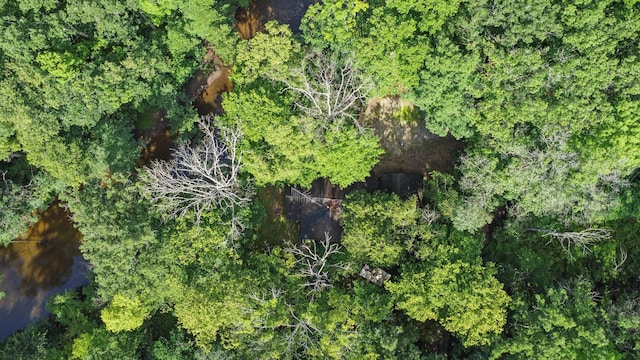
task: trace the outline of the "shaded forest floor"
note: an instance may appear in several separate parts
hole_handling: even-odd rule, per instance
[[[395,97],[373,98],[362,116],[364,126],[371,128],[378,137],[381,145],[385,152],[381,157],[379,163],[371,170],[375,174],[392,173],[399,172],[428,175],[433,170],[444,172],[449,172],[453,171],[457,155],[465,146],[463,142],[457,140],[451,136],[440,137],[427,131],[425,124],[414,107],[412,103]]]
[[[265,212],[265,219],[263,224],[257,230],[258,239],[260,239],[260,243],[254,245],[258,248],[276,246],[284,246],[289,243],[296,243],[300,235],[300,224],[290,221],[286,218],[285,203],[285,188],[282,186],[276,186],[270,185],[259,189],[256,195],[257,198],[264,208]]]

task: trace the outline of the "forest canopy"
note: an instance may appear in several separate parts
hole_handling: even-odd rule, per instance
[[[80,249],[90,268],[89,285],[53,296],[46,307],[51,314],[0,343],[0,359],[244,359],[442,359],[446,358],[509,359],[633,359],[640,350],[640,245],[638,241],[640,137],[640,2],[629,0],[541,1],[311,0],[298,28],[266,18],[255,0],[104,0],[34,1],[0,0],[0,245],[12,246],[53,202],[65,206],[83,237]],[[422,180],[408,192],[385,184],[385,179],[412,175]],[[306,223],[319,218],[331,225],[318,236],[306,234]],[[213,110],[196,106],[218,80],[227,81],[212,95]],[[243,39],[235,27],[246,20],[254,31]],[[271,15],[295,2],[274,2]],[[158,149],[162,139],[168,144],[165,156]],[[301,215],[291,221],[291,203]],[[331,185],[316,193],[318,182]]]

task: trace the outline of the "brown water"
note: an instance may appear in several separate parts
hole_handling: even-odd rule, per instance
[[[171,147],[176,136],[170,132],[168,119],[166,117],[166,113],[163,109],[146,114],[151,120],[153,124],[150,128],[144,129],[136,129],[134,132],[134,137],[148,145],[142,150],[141,156],[138,161],[138,167],[142,167],[150,164],[152,160],[156,159],[165,160],[169,159]]]
[[[236,26],[241,36],[245,39],[249,39],[255,36],[256,33],[262,31],[265,23],[271,20],[275,20],[282,24],[288,24],[291,29],[294,33],[298,33],[301,21],[309,6],[318,0],[255,0],[246,8],[240,8],[236,13],[237,24]]]
[[[222,93],[227,92],[232,90],[233,86],[229,78],[229,74],[230,70],[228,66],[225,66],[222,60],[211,51],[207,56],[208,62],[214,66],[214,69],[208,76],[204,77],[202,72],[198,71],[192,79],[187,85],[187,92],[191,89],[195,89],[194,83],[200,85],[195,92],[190,94],[191,97],[196,97],[193,103],[196,109],[200,115],[220,115],[224,113],[222,106]]]
[[[5,292],[5,296],[0,302],[0,340],[25,327],[34,320],[47,315],[45,307],[47,299],[54,294],[86,284],[86,262],[80,254],[79,247],[82,236],[73,226],[69,219],[69,214],[55,202],[51,207],[41,214],[37,223],[33,224],[22,238],[17,239],[6,248],[0,248],[0,270],[5,278],[0,285],[0,290]]]

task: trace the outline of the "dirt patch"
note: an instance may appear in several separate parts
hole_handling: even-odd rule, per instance
[[[386,151],[381,157],[379,162],[372,171],[375,174],[392,173],[401,172],[428,175],[430,171],[452,172],[458,152],[466,145],[451,136],[441,137],[431,133],[426,129],[425,124],[411,102],[406,101],[396,97],[386,97],[384,98],[375,98],[371,100],[363,116],[363,124],[372,129],[379,139],[381,147]]]

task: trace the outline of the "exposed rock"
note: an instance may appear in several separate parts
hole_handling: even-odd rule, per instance
[[[368,265],[364,265],[360,272],[360,276],[364,278],[370,282],[375,284],[379,286],[382,286],[384,282],[389,280],[392,276],[390,274],[379,268],[375,268],[371,270]]]

